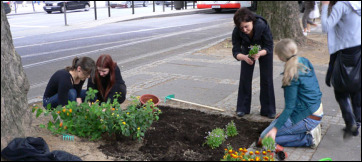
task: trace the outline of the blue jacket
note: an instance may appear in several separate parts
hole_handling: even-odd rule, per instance
[[[279,117],[275,125],[277,129],[281,128],[289,117],[294,124],[297,123],[317,111],[321,103],[322,94],[320,90],[319,84],[315,74],[314,69],[312,65],[309,60],[303,57],[298,57],[298,61],[307,67],[303,67],[306,72],[301,71],[303,70],[298,70],[299,75],[298,79],[292,79],[290,86],[284,86],[285,108]]]

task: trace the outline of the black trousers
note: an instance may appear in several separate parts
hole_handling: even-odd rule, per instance
[[[275,102],[275,98],[273,82],[273,54],[268,54],[259,58],[260,72],[260,96],[261,110],[260,114],[265,115],[272,114],[276,114]],[[245,61],[241,61],[241,66],[239,86],[237,104],[237,111],[240,112],[240,111],[248,114],[250,113],[252,94],[252,84],[253,74],[255,63],[252,65],[247,64]]]
[[[127,88],[126,90],[126,86],[125,84],[122,84],[118,85],[114,85],[111,89],[109,93],[107,98],[109,98],[106,100],[111,99],[112,102],[114,99],[114,95],[116,95],[116,91],[119,95],[120,93],[120,98],[118,98],[118,101],[120,104],[124,102],[126,98]]]
[[[361,90],[360,90],[357,92],[352,93],[348,92],[340,92],[335,90],[334,93],[335,93],[335,97],[337,101],[339,104],[342,114],[342,116],[344,120],[347,127],[348,128],[353,127],[351,126],[357,125],[357,127],[360,127],[361,121]]]

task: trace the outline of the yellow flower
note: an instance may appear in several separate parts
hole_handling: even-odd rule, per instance
[[[250,151],[249,154],[252,155],[254,154],[253,151]]]
[[[255,159],[255,161],[260,161],[261,160],[260,157],[257,156]]]
[[[135,97],[138,99],[140,99],[140,96]]]
[[[136,128],[139,130],[140,130],[140,127]]]
[[[114,114],[115,113],[112,113],[112,117]]]
[[[261,153],[259,151],[255,151],[255,154],[259,155]]]
[[[57,111],[58,114],[60,114],[60,111]]]
[[[67,116],[69,116],[69,113],[67,113]]]
[[[98,98],[96,101],[97,102],[99,102]]]
[[[119,114],[117,114],[117,117],[119,117]]]
[[[58,125],[61,127],[62,127],[63,123],[62,122]]]
[[[234,150],[231,150],[227,151],[231,154],[233,151]]]
[[[129,115],[129,112],[127,112],[127,115]]]
[[[64,129],[67,129],[67,126],[64,126]]]
[[[242,152],[244,150],[241,148],[239,148],[239,151]]]
[[[122,124],[126,125],[125,121],[124,123],[123,121]]]
[[[153,100],[151,99],[148,101],[153,102]]]
[[[72,109],[69,109],[69,112],[72,113]]]
[[[266,151],[263,151],[262,154],[265,155],[267,154]]]
[[[114,108],[110,109],[113,111],[116,109]]]
[[[63,112],[66,112],[66,109],[63,109]]]

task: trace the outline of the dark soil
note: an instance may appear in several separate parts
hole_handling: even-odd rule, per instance
[[[227,148],[227,144],[229,144],[236,149],[242,147],[248,148],[253,142],[257,140],[262,131],[270,124],[268,123],[263,123],[251,122],[241,118],[231,117],[220,115],[213,115],[194,110],[179,109],[159,106],[162,111],[159,120],[153,123],[151,127],[146,133],[144,140],[141,142],[135,141],[125,138],[124,139],[112,140],[108,139],[105,145],[101,145],[99,148],[104,154],[117,158],[114,160],[141,160],[145,161],[150,160],[185,161],[183,160],[192,161],[218,161],[223,157],[225,148]],[[228,137],[226,141],[218,148],[212,149],[207,145],[203,145],[208,132],[216,128],[223,128],[233,120],[236,125],[239,135],[232,137]]]

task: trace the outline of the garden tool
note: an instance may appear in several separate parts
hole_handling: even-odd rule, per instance
[[[68,135],[67,134],[63,134],[63,141],[74,141],[74,136]]]
[[[173,94],[171,95],[169,95],[165,97],[165,104],[167,100],[171,100],[185,103],[194,105],[199,106],[210,109],[220,111],[224,112],[223,111],[225,110],[209,106],[196,103],[191,102],[178,99],[175,99],[175,95]]]

